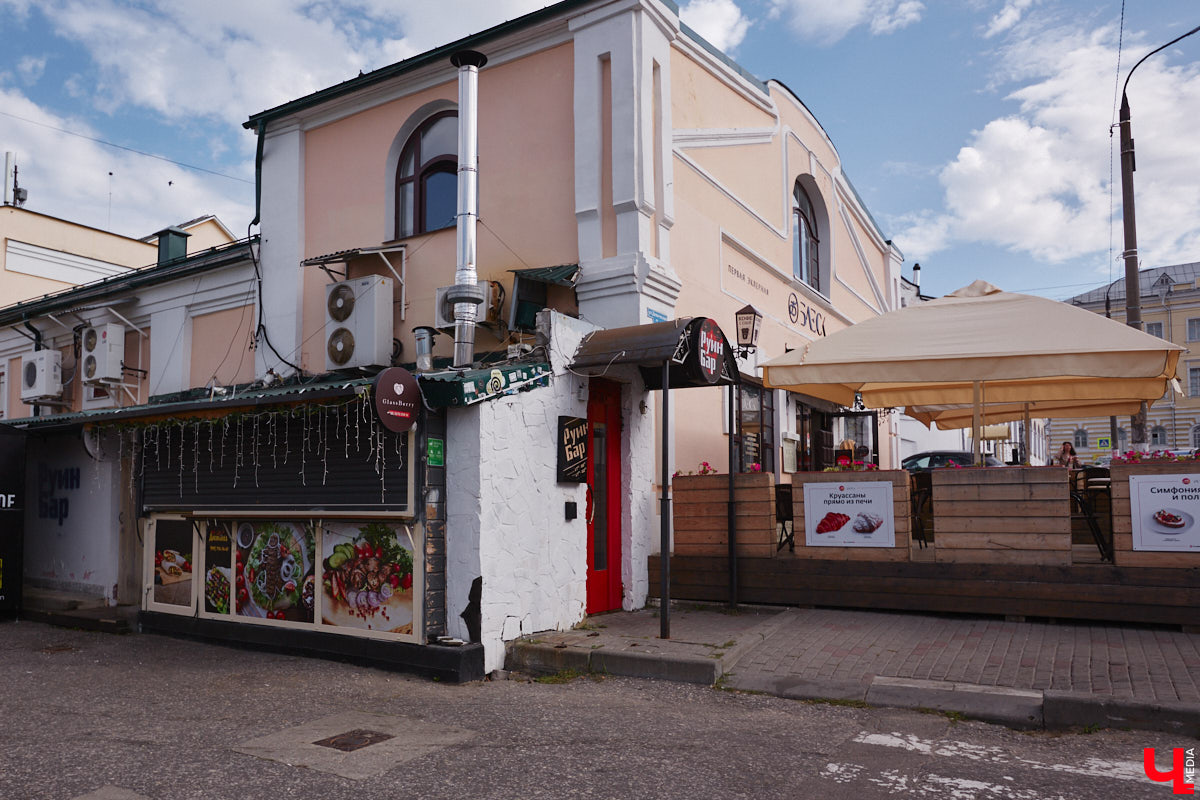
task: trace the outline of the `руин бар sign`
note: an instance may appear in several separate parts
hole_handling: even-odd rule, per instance
[[[588,419],[560,415],[558,429],[557,468],[557,482],[580,483],[587,480],[588,437],[589,429]]]
[[[841,482],[809,482],[804,484],[805,540],[807,546],[895,547],[895,533],[892,483],[887,481]]]

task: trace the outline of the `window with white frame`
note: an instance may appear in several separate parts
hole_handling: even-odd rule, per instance
[[[1200,450],[1200,424],[1192,428],[1191,439],[1193,449]]]
[[[1161,447],[1168,444],[1167,430],[1164,426],[1158,425],[1151,428],[1150,435],[1150,444]]]
[[[1200,397],[1200,365],[1188,365],[1188,397]]]
[[[1145,332],[1151,335],[1161,338],[1163,337],[1163,322],[1159,321],[1160,322],[1145,322]]]
[[[1187,321],[1187,337],[1188,341],[1200,341],[1200,318],[1189,318]]]
[[[810,197],[798,181],[794,189],[792,203],[793,243],[793,270],[795,279],[807,284],[817,291],[821,291],[820,278],[820,239],[817,219]]]
[[[1079,428],[1074,431],[1073,438],[1073,445],[1076,449],[1089,447],[1088,438],[1088,431],[1084,428]]]

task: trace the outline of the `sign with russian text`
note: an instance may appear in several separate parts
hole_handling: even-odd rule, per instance
[[[1143,475],[1130,477],[1130,495],[1133,551],[1200,551],[1200,474],[1185,475]]]
[[[587,479],[588,433],[588,419],[560,415],[558,419],[558,437],[557,482],[580,483]]]
[[[805,541],[807,546],[876,547],[895,547],[895,533],[892,483],[887,481],[864,482],[809,482],[804,484],[804,507]]]

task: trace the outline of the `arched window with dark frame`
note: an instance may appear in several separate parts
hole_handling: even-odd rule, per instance
[[[396,171],[395,194],[396,201],[395,238],[400,239],[419,234],[455,226],[457,211],[457,169],[458,119],[456,111],[443,111],[429,117],[410,136],[401,153]]]
[[[801,184],[797,181],[793,194],[792,210],[793,236],[793,270],[795,278],[820,291],[819,229],[811,200]]]

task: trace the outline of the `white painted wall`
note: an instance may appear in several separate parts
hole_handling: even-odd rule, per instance
[[[266,135],[262,168],[261,232],[262,236],[259,256],[262,273],[262,319],[274,348],[296,364],[301,340],[301,325],[303,276],[301,266],[304,231],[304,136],[297,124],[273,129]],[[282,363],[270,348],[263,344],[256,348],[256,376],[263,376],[270,368],[283,377],[294,371]]]
[[[483,575],[481,628],[486,671],[503,667],[506,642],[532,632],[567,629],[584,619],[586,600],[586,486],[556,483],[558,416],[586,417],[588,379],[566,370],[583,336],[594,328],[588,323],[547,311],[539,315],[540,329],[548,332],[552,376],[550,386],[489,401],[449,413],[447,437],[447,616],[450,635],[466,638],[466,627],[461,618],[473,578]],[[640,403],[648,397],[634,369],[606,376],[629,380],[623,389],[622,559],[623,607],[630,610],[644,605],[648,589],[647,560],[659,531],[655,497],[641,488],[654,484],[654,421],[649,404],[643,414]],[[575,501],[579,513],[575,520],[565,520],[565,502]]]
[[[28,501],[25,514],[24,569],[26,580],[35,585],[57,590],[88,594],[115,604],[115,588],[118,580],[119,466],[115,458],[99,462],[92,459],[83,446],[79,432],[46,438],[32,436],[27,440],[26,481]]]

